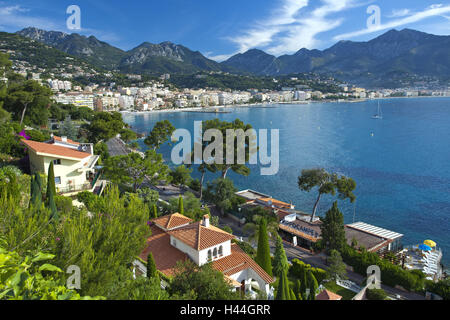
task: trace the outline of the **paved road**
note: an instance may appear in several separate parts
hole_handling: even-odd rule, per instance
[[[298,259],[314,267],[325,269],[327,268],[326,263],[326,254],[312,254],[307,250],[303,250],[298,247],[293,247],[289,242],[284,242],[284,245],[287,257],[290,262],[293,259]],[[381,285],[388,295],[395,297],[399,294],[401,300],[425,300],[424,296],[414,293],[401,290],[384,285]],[[227,225],[232,228],[234,235],[239,237],[241,236],[246,240],[245,234],[243,233],[242,228],[235,220],[225,217],[220,217],[220,226],[224,226]],[[348,280],[352,281],[359,285],[364,281],[364,277],[352,271],[348,268],[347,273]],[[274,244],[270,242],[271,252],[274,253],[275,249]],[[211,210],[211,213],[216,215],[217,213]]]

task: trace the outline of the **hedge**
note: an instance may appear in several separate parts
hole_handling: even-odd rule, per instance
[[[292,265],[289,270],[290,274],[296,278],[300,279],[302,272],[304,269],[306,273],[310,269],[319,284],[324,280],[325,280],[327,275],[325,270],[318,268],[314,268],[310,265],[309,264],[305,264],[304,262],[297,259],[293,259],[292,261]]]
[[[405,270],[400,267],[382,259],[375,253],[365,251],[359,252],[349,246],[345,246],[342,250],[342,257],[345,263],[353,267],[355,272],[367,277],[367,268],[372,265],[376,265],[380,267],[382,283],[394,287],[398,285],[410,291],[415,291],[422,292],[424,287],[424,279],[425,277],[423,273],[417,270],[411,271]]]
[[[367,289],[366,292],[366,296],[368,300],[385,300],[387,299],[387,295],[385,291],[382,289]]]

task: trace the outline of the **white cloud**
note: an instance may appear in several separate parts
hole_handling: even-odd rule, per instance
[[[228,39],[238,45],[238,51],[235,53],[242,53],[252,48],[259,47],[274,55],[281,55],[295,52],[302,48],[307,48],[311,49],[317,47],[319,43],[317,35],[321,33],[335,29],[343,23],[344,19],[339,17],[330,17],[331,15],[336,14],[360,5],[354,0],[321,0],[319,5],[313,8],[308,0],[284,0],[282,6],[274,10],[269,18],[261,22],[256,22],[256,26],[248,30],[241,35]],[[317,4],[316,0],[313,4]]]
[[[31,26],[44,29],[53,29],[57,26],[52,22],[48,20],[43,18],[33,17],[27,14],[30,10],[26,8],[22,7],[18,5],[10,6],[4,6],[4,3],[0,3],[3,7],[0,7],[0,20],[2,24],[3,28],[19,29],[29,27]]]
[[[450,13],[450,6],[444,6],[440,4],[430,6],[423,11],[413,13],[408,16],[382,24],[378,26],[373,27],[369,29],[363,29],[358,31],[337,35],[339,36],[334,37],[334,40],[341,40],[348,39],[380,31],[394,28],[417,22],[431,17],[440,16]]]
[[[394,9],[391,14],[386,17],[390,18],[403,17],[409,15],[411,13],[410,9],[406,9],[407,8],[403,9]]]
[[[255,27],[247,31],[243,35],[228,39],[235,43],[239,46],[239,52],[244,52],[252,48],[265,46],[272,43],[274,36],[286,29],[287,26],[296,22],[297,21],[296,16],[300,10],[308,6],[308,0],[284,0],[283,5],[279,8],[275,9],[270,18],[263,21],[257,22]]]
[[[0,30],[17,31],[17,30],[29,27],[33,27],[49,31],[61,31],[71,33],[72,32],[89,35],[94,35],[103,41],[110,42],[119,42],[120,38],[115,34],[111,32],[88,28],[84,28],[83,25],[81,30],[68,30],[65,24],[55,22],[46,18],[36,17],[30,15],[31,10],[30,10],[19,5],[7,5],[3,2],[0,2],[0,21],[1,23]]]
[[[272,54],[277,55],[294,52],[302,48],[314,49],[318,46],[319,42],[316,36],[321,33],[332,30],[341,25],[344,20],[341,18],[329,18],[330,15],[347,10],[355,6],[354,0],[323,0],[322,5],[314,10],[303,18],[297,20],[296,23],[290,26],[286,34],[282,35],[277,44],[268,48],[267,51]]]

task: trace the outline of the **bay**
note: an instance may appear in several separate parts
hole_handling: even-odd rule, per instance
[[[259,166],[251,166],[252,172],[249,177],[242,177],[230,172],[229,176],[239,189],[251,189],[268,194],[277,199],[295,204],[298,210],[311,212],[317,194],[301,192],[297,186],[297,178],[304,168],[321,167],[353,178],[357,184],[355,205],[345,201],[339,201],[339,207],[344,214],[346,223],[361,221],[404,234],[404,244],[416,244],[428,239],[433,239],[444,252],[443,263],[448,266],[450,247],[450,98],[410,98],[406,99],[385,99],[380,101],[383,114],[383,120],[371,119],[376,112],[378,102],[374,100],[357,103],[321,103],[230,108],[231,113],[206,113],[178,112],[135,114],[124,114],[124,120],[137,132],[147,134],[158,121],[168,119],[177,128],[183,128],[193,132],[194,121],[201,121],[216,118],[229,121],[238,118],[258,129],[280,129],[280,170],[275,176],[261,176]],[[323,215],[337,198],[325,197],[319,205],[319,215]],[[168,144],[160,149],[169,165],[171,148]],[[212,180],[219,176],[208,175],[207,180]],[[142,140],[138,140],[141,147],[146,150]],[[195,171],[193,177],[200,177]]]

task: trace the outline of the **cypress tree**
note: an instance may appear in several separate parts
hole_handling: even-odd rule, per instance
[[[267,222],[263,217],[260,222],[259,229],[259,235],[258,240],[257,253],[255,261],[272,277],[272,269],[269,244],[267,228]]]
[[[53,194],[54,197],[56,194],[55,178],[54,171],[54,167],[53,162],[51,162],[48,171],[48,179],[47,186],[46,199],[47,203],[49,203],[50,193],[54,193]]]
[[[302,294],[301,287],[302,289],[301,283],[299,279],[297,279],[295,285],[295,291],[297,300],[303,300],[302,298]]]
[[[283,270],[281,274],[280,274],[278,287],[277,290],[276,300],[289,300],[290,296],[290,293],[288,287],[286,272]]]
[[[156,204],[154,204],[152,210],[152,216],[153,214],[152,218],[158,218],[158,210]]]
[[[281,274],[282,270],[288,270],[289,266],[287,258],[281,237],[277,234],[276,242],[276,246],[275,250],[274,259],[273,273],[278,276]]]
[[[322,241],[327,247],[327,252],[330,252],[332,250],[336,250],[340,252],[346,243],[344,221],[344,217],[341,211],[339,210],[337,200],[331,208],[327,211],[325,217],[321,219],[324,222],[320,225],[322,237]]]
[[[307,281],[306,270],[304,266],[301,267],[300,282],[300,293],[304,296],[302,297],[306,298],[306,292],[307,286],[308,288]]]
[[[156,265],[153,256],[151,252],[148,254],[147,261],[147,278],[153,278],[157,276],[158,276]]]
[[[297,298],[293,290],[294,289],[290,289],[290,300],[297,300]]]
[[[318,288],[318,283],[316,279],[311,270],[308,270],[308,281],[310,292],[310,294],[308,300],[315,300],[315,296]]]
[[[42,195],[41,190],[39,187],[38,183],[34,177],[32,177],[31,184],[31,193],[30,206],[32,206],[35,208],[40,208],[42,203]]]
[[[58,214],[56,205],[55,200],[55,195],[51,192],[50,191],[48,202],[48,208],[50,209],[51,213],[50,219],[57,220],[59,219],[59,215]]]
[[[183,199],[181,195],[180,195],[179,199],[178,208],[178,213],[182,215],[184,215],[184,210]]]
[[[42,195],[43,185],[42,181],[41,176],[40,174],[36,172],[34,176],[34,178],[41,192],[41,197]]]

